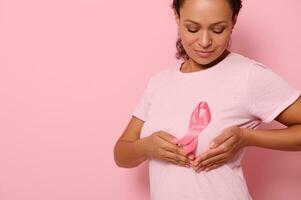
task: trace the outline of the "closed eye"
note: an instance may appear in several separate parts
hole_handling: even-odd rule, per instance
[[[217,34],[221,34],[224,30],[224,29],[220,30],[213,30],[213,32]],[[195,33],[199,30],[194,30],[188,29],[187,30],[192,33]]]
[[[213,30],[214,33],[221,34],[224,30],[224,29],[219,31]]]
[[[199,30],[192,30],[188,29],[189,32],[194,33],[198,31]]]

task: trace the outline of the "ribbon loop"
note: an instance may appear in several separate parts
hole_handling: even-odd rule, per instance
[[[200,102],[197,106],[192,113],[190,118],[189,129],[185,135],[180,139],[176,142],[177,145],[183,147],[185,154],[186,155],[196,150],[198,140],[198,136],[203,129],[206,128],[211,120],[211,114],[207,103],[205,102]]]

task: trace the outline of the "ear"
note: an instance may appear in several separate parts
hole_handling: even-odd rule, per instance
[[[177,10],[173,9],[174,14],[176,23],[177,23],[178,28],[179,26],[180,20],[179,16],[176,11]]]

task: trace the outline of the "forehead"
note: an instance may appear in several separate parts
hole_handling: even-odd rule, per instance
[[[232,18],[232,11],[230,6],[227,0],[186,0],[182,8],[181,6],[180,13],[181,19],[184,20],[189,19],[197,22],[201,24],[204,23],[214,23],[218,21],[230,21]]]

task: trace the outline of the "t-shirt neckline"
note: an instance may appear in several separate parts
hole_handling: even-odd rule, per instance
[[[234,52],[230,52],[225,58],[216,64],[207,69],[199,70],[201,71],[191,72],[185,72],[185,73],[180,71],[180,69],[184,62],[183,62],[179,65],[177,65],[177,67],[175,69],[177,76],[184,77],[192,77],[199,76],[203,74],[207,74],[208,72],[213,71],[217,69],[223,65],[224,65],[224,63],[228,61],[234,54]]]

